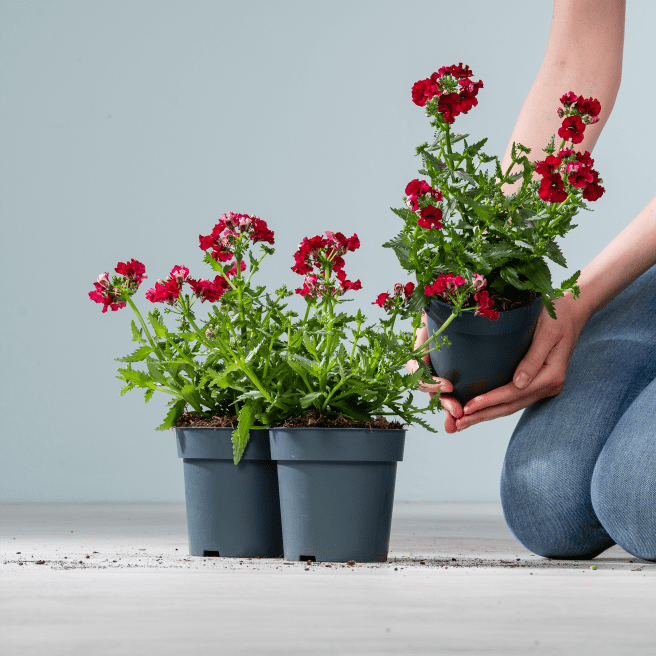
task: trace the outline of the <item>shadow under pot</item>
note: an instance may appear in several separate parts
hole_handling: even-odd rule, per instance
[[[451,343],[449,347],[442,346],[440,351],[436,350],[430,353],[431,363],[436,375],[450,381],[454,386],[454,391],[448,394],[464,405],[473,398],[511,382],[517,366],[528,351],[543,304],[540,296],[528,305],[500,313],[496,322],[482,316],[475,316],[473,312],[466,312],[455,318],[438,339],[445,334]],[[452,306],[432,298],[430,305],[425,308],[429,335],[434,334],[451,315]]]
[[[232,428],[185,427],[176,429],[178,456],[183,457],[186,507],[190,554],[194,556],[279,558],[283,552],[276,464],[271,461],[268,431],[264,430],[253,430],[239,465],[233,463],[232,440]]]
[[[277,463],[285,560],[293,561],[340,562],[386,562],[388,555],[397,462],[402,460],[406,431],[392,429],[270,428],[271,456]]]

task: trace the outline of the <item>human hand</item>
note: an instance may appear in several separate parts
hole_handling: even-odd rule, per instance
[[[456,418],[462,416],[463,412],[461,405],[454,399],[448,396],[440,395],[440,401],[445,411],[445,430],[448,434],[456,432]],[[433,376],[434,384],[428,384],[420,383],[419,390],[428,393],[431,399],[439,392],[453,392],[453,384],[449,381],[445,379]],[[415,347],[416,349],[429,339],[426,316],[422,311],[422,320],[423,326],[417,332]],[[406,363],[406,368],[410,373],[414,373],[418,367],[417,363],[414,359]],[[421,358],[425,362],[430,366],[430,355],[427,354]]]
[[[455,430],[460,431],[481,422],[512,414],[543,398],[558,395],[562,389],[568,365],[575,345],[588,317],[583,304],[576,300],[569,294],[553,302],[559,319],[553,320],[544,309],[540,315],[529,351],[517,367],[512,382],[473,399],[466,404],[463,410],[464,414],[455,419]]]

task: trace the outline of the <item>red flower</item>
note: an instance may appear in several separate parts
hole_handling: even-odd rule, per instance
[[[418,219],[418,225],[423,228],[428,229],[434,228],[438,229],[442,228],[441,220],[443,215],[442,210],[431,205],[423,208],[420,212],[420,216]]]
[[[344,234],[340,232],[334,233],[326,231],[326,237],[332,244],[336,251],[337,255],[341,256],[350,251],[352,252],[356,250],[360,247],[360,242],[356,233],[351,238],[346,238]]]
[[[404,288],[404,294],[406,302],[408,302],[410,297],[414,291],[415,287],[414,283],[410,282],[407,282]]]
[[[468,65],[463,65],[461,61],[458,65],[453,65],[445,69],[451,75],[457,79],[462,78],[467,78],[472,76],[473,72],[469,69]],[[445,70],[444,68],[439,70]]]
[[[303,287],[295,289],[295,293],[299,294],[305,297],[306,295],[314,296],[316,292],[316,285],[318,278],[318,276],[314,274],[305,277]]]
[[[341,292],[342,294],[349,290],[359,291],[362,287],[361,282],[359,279],[354,282],[352,282],[346,279],[346,275],[344,271],[340,269],[336,275],[341,284]]]
[[[574,151],[575,150],[563,148],[565,149],[561,149],[558,153],[558,157],[562,158],[563,159],[568,157],[574,154],[576,152]]]
[[[543,175],[550,175],[561,165],[562,161],[560,157],[556,157],[549,155],[545,161],[540,161],[535,163],[535,170],[538,174]]]
[[[406,204],[411,211],[415,211],[419,209],[419,204],[417,200],[417,196],[415,195],[409,195],[406,200]]]
[[[436,82],[429,78],[430,79],[421,80],[415,83],[412,88],[412,99],[415,104],[422,107],[425,106],[427,101],[431,100],[434,96],[439,94],[439,88]]]
[[[135,283],[137,287],[141,284],[142,280],[148,278],[145,275],[145,266],[140,262],[132,258],[128,263],[119,262],[114,270],[120,274],[125,276],[130,283]]]
[[[460,112],[458,108],[460,101],[460,95],[456,93],[448,93],[440,96],[438,103],[438,110],[443,116],[446,122],[450,124],[454,123],[456,117]]]
[[[176,266],[170,271],[169,278],[175,279],[179,285],[186,281],[189,275],[189,268],[182,266]]]
[[[348,238],[340,232],[334,233],[327,231],[325,238],[317,235],[309,239],[304,237],[294,255],[295,263],[291,270],[301,275],[305,275],[311,272],[313,267],[322,268],[322,262],[320,256],[323,252],[323,258],[330,258],[332,270],[336,272],[341,270],[344,266],[344,261],[341,256],[347,252],[356,250],[361,246],[357,233]]]
[[[575,144],[581,143],[583,139],[583,134],[585,130],[585,124],[579,116],[573,115],[575,116],[570,116],[564,119],[561,127],[558,131],[558,136]]]
[[[479,303],[479,307],[475,311],[475,316],[483,316],[491,320],[497,320],[499,317],[499,312],[493,310],[494,303],[489,297],[489,293],[486,291],[479,291],[474,296],[475,300]]]
[[[224,276],[220,274],[215,277],[214,281],[210,281],[206,279],[195,280],[190,278],[188,281],[193,290],[194,294],[203,302],[207,301],[213,303],[218,301],[229,288],[229,285]]]
[[[581,113],[587,115],[591,117],[597,117],[601,110],[601,106],[598,100],[592,98],[584,99],[583,96],[579,96],[576,102],[575,109]]]
[[[563,181],[559,173],[553,173],[543,177],[538,192],[539,195],[542,200],[555,203],[564,201],[568,195],[564,188]]]
[[[582,188],[593,182],[593,178],[592,171],[578,162],[572,162],[567,165],[568,179],[569,183],[578,188]]]
[[[577,161],[587,168],[591,168],[594,164],[594,160],[590,156],[590,151],[586,151],[582,155],[579,151],[575,153]]]
[[[252,233],[249,235],[253,243],[266,242],[272,245],[274,244],[274,232],[269,229],[266,222],[258,217],[254,216],[250,225],[248,226],[252,229]]]
[[[174,306],[181,292],[182,288],[175,279],[169,279],[166,281],[157,280],[154,288],[149,289],[146,293],[146,298],[153,303],[159,302],[163,302]]]
[[[591,173],[593,177],[592,182],[585,187],[583,193],[583,197],[584,199],[592,202],[598,200],[605,192],[605,188],[598,184],[599,177],[598,176],[598,172],[592,169]]]
[[[381,293],[377,298],[372,304],[374,304],[378,305],[382,308],[384,308],[388,300],[392,298],[389,293]]]
[[[108,273],[99,275],[98,282],[93,283],[96,289],[88,293],[89,298],[95,302],[103,305],[102,313],[105,313],[109,307],[114,312],[128,305],[125,301],[121,301],[121,290],[118,288],[112,288],[108,280]]]
[[[426,285],[424,292],[427,296],[442,294],[446,292],[454,292],[459,287],[467,282],[466,279],[461,276],[455,276],[452,274],[446,274],[441,276],[431,285]]]
[[[574,92],[570,91],[564,95],[560,98],[560,101],[563,105],[568,106],[577,102],[578,98],[578,97]]]

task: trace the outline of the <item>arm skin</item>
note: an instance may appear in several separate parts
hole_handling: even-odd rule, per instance
[[[445,411],[445,429],[448,434],[459,431],[480,422],[511,414],[545,397],[557,395],[562,387],[573,348],[586,321],[656,262],[656,197],[583,271],[579,279],[580,297],[577,301],[569,295],[555,301],[559,321],[552,321],[546,312],[540,316],[531,348],[516,370],[513,382],[470,401],[463,409],[458,402],[447,396],[440,397]],[[625,0],[555,0],[550,35],[543,63],[524,103],[505,154],[502,167],[510,164],[510,150],[513,140],[531,148],[533,161],[541,158],[543,148],[561,125],[556,110],[560,96],[570,90],[586,97],[593,96],[601,102],[602,114],[598,123],[587,126],[584,141],[577,149],[592,150],[612,110],[620,86],[624,32]],[[436,385],[422,388],[431,394],[439,391],[448,393],[453,386],[447,381],[436,379]],[[418,334],[418,341],[427,337],[425,329]],[[513,187],[509,186],[506,193],[512,193]]]

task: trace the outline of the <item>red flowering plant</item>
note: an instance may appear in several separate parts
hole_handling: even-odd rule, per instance
[[[393,210],[404,222],[401,234],[384,245],[394,250],[403,268],[416,274],[418,285],[409,303],[409,312],[417,311],[428,304],[433,296],[453,306],[454,315],[469,310],[495,321],[498,311],[524,305],[540,295],[548,312],[555,319],[553,300],[570,291],[578,297],[577,272],[557,288],[553,285],[546,259],[565,267],[566,261],[556,240],[575,227],[571,221],[580,209],[588,209],[584,201],[595,201],[605,192],[589,151],[579,152],[573,148],[583,141],[586,126],[598,122],[601,108],[599,101],[569,92],[562,96],[557,112],[563,123],[558,131],[560,146],[555,148],[555,134],[543,150],[547,157],[532,164],[526,156],[531,150],[520,144],[512,144],[512,164],[503,172],[499,159],[487,155],[481,150],[487,139],[469,145],[466,135],[452,133],[451,127],[459,114],[465,114],[478,104],[478,94],[484,83],[473,81],[473,72],[463,63],[441,68],[427,79],[416,82],[412,88],[412,101],[424,109],[435,131],[434,142],[423,144],[416,149],[424,164],[419,173],[427,178],[410,180],[405,189],[405,207]],[[522,179],[522,184],[515,193],[505,195],[501,187]],[[460,153],[454,146],[461,141],[463,146]],[[521,172],[511,173],[515,167],[521,167]]]
[[[130,305],[139,323],[132,322],[132,339],[140,346],[131,354],[117,360],[128,365],[118,369],[119,376],[126,384],[120,395],[136,388],[144,389],[147,403],[156,390],[172,396],[169,412],[158,430],[171,428],[186,409],[190,408],[204,416],[222,416],[239,414],[238,391],[230,388],[215,388],[211,383],[227,367],[255,377],[247,358],[253,335],[245,329],[251,319],[265,326],[270,318],[257,303],[254,310],[250,279],[266,255],[273,252],[274,234],[260,217],[228,213],[216,224],[210,236],[199,236],[200,248],[205,251],[204,261],[213,267],[215,274],[213,279],[194,279],[186,266],[175,265],[166,278],[158,280],[144,295],[152,304],[163,304],[163,313],[155,308],[144,318],[132,299],[146,275],[144,265],[136,260],[117,264],[116,274],[110,281],[108,272],[101,274],[89,295],[90,299],[114,311]],[[194,304],[214,304],[208,318],[198,326]],[[165,324],[163,314],[172,314],[178,317],[178,330],[172,331]],[[255,259],[249,248],[260,242],[261,254]]]
[[[305,298],[306,308],[303,318],[288,322],[287,364],[299,376],[294,388],[296,412],[302,414],[312,409],[327,417],[342,417],[368,422],[379,416],[394,415],[409,423],[418,423],[433,431],[419,416],[423,411],[413,405],[413,392],[420,382],[431,382],[429,370],[420,356],[423,350],[414,348],[416,333],[421,321],[415,317],[412,332],[397,330],[396,319],[403,313],[414,287],[412,283],[395,285],[393,297],[387,293],[380,294],[373,303],[385,309],[387,317],[372,325],[366,325],[367,318],[360,310],[354,315],[341,311],[341,306],[350,299],[344,298],[347,293],[361,290],[360,280],[350,281],[344,269],[344,255],[361,247],[357,234],[350,237],[328,231],[324,234],[303,239],[294,255],[295,263],[291,270],[304,277],[302,285],[295,289],[295,293]],[[416,359],[421,367],[415,374],[407,374],[403,368],[408,359]],[[437,398],[428,409],[432,411],[440,408]]]
[[[339,310],[348,292],[361,290],[361,282],[348,280],[344,268],[344,255],[360,248],[357,235],[348,238],[338,232],[303,239],[294,257],[293,272],[303,276],[303,284],[293,292],[283,286],[272,295],[262,286],[254,286],[252,280],[264,257],[273,253],[274,234],[260,217],[230,213],[224,215],[208,236],[199,235],[200,248],[205,252],[204,261],[214,269],[214,279],[192,278],[188,267],[175,265],[165,280],[159,280],[144,295],[152,304],[162,304],[163,313],[154,308],[144,319],[132,299],[145,275],[145,266],[136,260],[118,264],[111,282],[108,273],[102,273],[88,297],[115,312],[129,304],[139,323],[132,322],[132,337],[139,347],[131,354],[118,360],[128,365],[118,369],[118,378],[126,383],[120,394],[136,388],[144,389],[147,403],[156,390],[171,395],[168,412],[158,431],[173,427],[189,407],[203,417],[235,417],[237,425],[233,433],[234,462],[241,460],[251,429],[280,425],[290,418],[303,416],[313,410],[324,417],[371,421],[381,415],[395,415],[407,422],[417,422],[429,428],[418,415],[423,411],[413,405],[412,392],[421,381],[430,382],[429,370],[414,345],[419,319],[413,320],[414,333],[395,331],[396,317],[404,311],[414,285],[397,286],[389,304],[380,297],[376,302],[390,314],[375,326],[366,326],[362,311],[353,316]],[[297,294],[305,298],[306,308],[303,318],[288,307],[288,298]],[[416,359],[420,368],[412,375],[401,369],[408,359]],[[211,310],[203,321],[196,317],[198,305],[207,302]],[[167,328],[163,314],[177,316],[178,330]],[[260,254],[253,255],[253,245],[259,244]],[[437,399],[429,407],[439,409]]]

